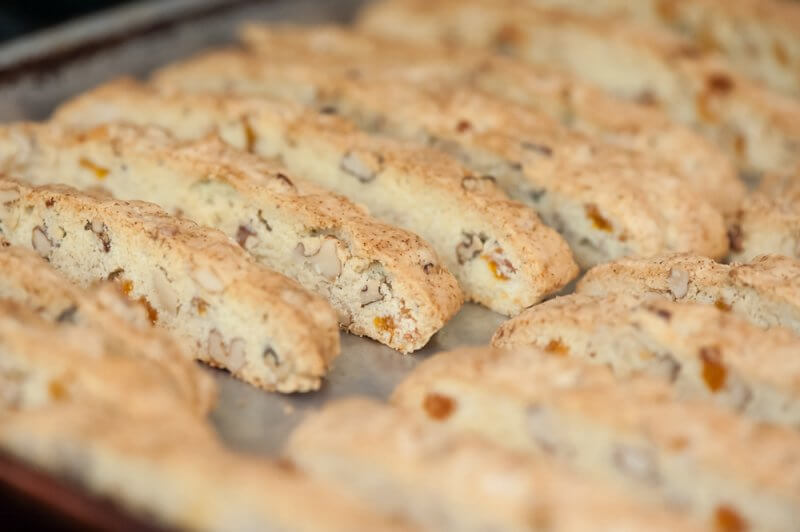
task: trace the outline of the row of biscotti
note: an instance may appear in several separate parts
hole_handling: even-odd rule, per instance
[[[140,318],[125,297],[113,288],[101,287],[91,292],[68,286],[67,281],[35,254],[3,245],[0,255],[4,270],[0,295],[0,450],[124,507],[169,527],[191,530],[302,530],[306,531],[413,530],[357,501],[276,462],[234,455],[219,444],[210,425],[202,419],[205,407],[185,384],[205,381],[168,339]],[[5,277],[8,273],[18,279],[40,275],[35,281],[43,293],[19,294]],[[27,275],[7,268],[28,268]]]
[[[697,44],[706,50],[723,53],[731,63],[744,73],[763,81],[773,88],[800,96],[800,6],[781,0],[642,0],[635,2],[624,0],[606,0],[591,2],[584,2],[580,0],[527,0],[534,5],[569,9],[596,15],[614,16],[673,30],[692,38]]]
[[[287,174],[281,167],[231,148],[212,136],[193,142],[180,142],[162,130],[115,124],[79,132],[53,125],[21,123],[0,127],[0,169],[36,186],[55,181],[85,190],[99,188],[120,200],[142,200],[155,203],[167,211],[223,231],[262,264],[297,280],[306,288],[324,296],[336,309],[341,326],[354,333],[369,336],[405,353],[421,348],[461,305],[461,295],[455,279],[442,266],[433,249],[415,235],[376,221],[347,200]],[[179,303],[162,300],[152,304],[162,313],[180,314]],[[225,344],[233,340],[222,333]]]
[[[621,100],[557,70],[474,49],[430,45],[426,46],[362,32],[341,26],[284,26],[249,24],[240,29],[240,37],[247,46],[264,57],[307,64],[312,61],[322,63],[316,68],[335,69],[361,77],[413,82],[430,87],[438,83],[469,87],[538,111],[566,126],[620,147],[642,153],[673,166],[690,187],[726,215],[738,208],[745,194],[744,184],[737,178],[735,168],[725,155],[700,135],[670,119],[661,111]]]
[[[455,274],[467,298],[502,313],[515,314],[565,285],[578,272],[567,246],[555,231],[543,226],[533,211],[509,200],[493,182],[467,170],[456,161],[435,150],[365,135],[345,120],[312,112],[299,106],[253,98],[162,92],[125,80],[97,89],[66,104],[55,114],[56,121],[76,127],[116,120],[158,125],[169,129],[176,137],[193,139],[216,131],[229,144],[265,157],[280,159],[295,178],[303,178],[343,194],[368,207],[374,216],[411,230],[425,238],[438,253],[444,266]],[[432,274],[440,270],[427,266],[437,261],[421,256],[418,263]]]
[[[393,392],[394,409],[359,399],[330,404],[301,424],[289,439],[285,454],[309,474],[338,483],[341,490],[359,495],[377,506],[434,530],[658,530],[662,528],[731,531],[755,530],[790,531],[800,517],[800,436],[794,428],[765,424],[699,398],[690,398],[661,379],[644,375],[616,376],[607,368],[540,350],[520,347],[509,350],[465,349],[436,355],[423,363]]]
[[[154,83],[163,88],[177,88],[194,92],[227,91],[298,101],[327,113],[346,116],[370,133],[424,143],[455,156],[474,173],[496,182],[513,198],[532,206],[547,224],[557,229],[567,239],[579,265],[588,266],[624,255],[652,255],[656,249],[701,249],[700,254],[719,257],[728,251],[721,214],[694,193],[670,167],[642,155],[620,149],[567,130],[542,113],[462,86],[437,87],[434,91],[411,83],[349,76],[340,69],[311,64],[236,51],[220,51],[167,67],[154,76]],[[370,196],[364,185],[352,188],[352,194],[366,203]]]
[[[614,17],[603,18],[521,4],[512,0],[482,0],[426,2],[422,0],[387,0],[369,6],[361,18],[360,27],[374,33],[426,43],[443,43],[490,48],[528,61],[556,66],[621,96],[664,108],[676,121],[690,124],[727,151],[742,169],[755,172],[779,170],[800,160],[800,105],[792,98],[767,90],[758,83],[735,73],[722,58],[704,52],[692,42],[654,28],[640,27]]]

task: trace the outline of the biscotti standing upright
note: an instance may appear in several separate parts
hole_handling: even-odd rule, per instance
[[[643,530],[692,530],[696,524],[681,516],[658,507],[630,500],[608,485],[574,473],[549,461],[506,450],[474,436],[462,436],[429,423],[413,412],[404,411],[361,398],[354,398],[336,402],[309,416],[291,435],[287,448],[288,457],[311,475],[336,483],[343,490],[357,494],[383,510],[417,523],[427,530],[468,531],[502,530],[506,531]]]
[[[733,165],[723,152],[699,134],[672,120],[660,110],[626,101],[555,69],[489,53],[479,50],[431,45],[425,46],[361,32],[340,26],[263,25],[250,23],[239,30],[240,38],[251,49],[266,56],[306,63],[322,63],[325,68],[339,67],[346,73],[358,72],[359,76],[387,80],[400,79],[428,86],[436,82],[472,87],[545,113],[567,127],[587,134],[604,142],[641,153],[671,165],[685,182],[724,214],[732,214],[739,207],[746,190]]]
[[[409,83],[352,79],[327,71],[277,59],[273,61],[235,51],[221,51],[167,67],[156,75],[155,83],[197,91],[208,90],[244,92],[289,98],[352,118],[363,130],[409,140],[420,141],[456,156],[476,174],[490,176],[512,197],[534,207],[545,222],[559,231],[566,238],[579,264],[586,267],[627,255],[649,256],[667,250],[690,250],[718,258],[727,254],[727,240],[721,214],[685,186],[668,168],[627,151],[595,143],[577,133],[570,133],[543,114],[472,90],[456,88],[428,91]]]
[[[360,27],[380,34],[426,42],[488,47],[529,61],[557,66],[618,95],[663,108],[676,120],[693,126],[724,149],[743,170],[755,172],[779,170],[800,160],[800,103],[791,98],[768,90],[758,83],[736,73],[720,58],[705,53],[696,45],[670,33],[639,27],[611,17],[600,18],[521,5],[513,0],[449,0],[432,3],[424,0],[388,0],[369,6],[362,16]]]
[[[761,80],[774,89],[800,97],[800,6],[781,0],[638,0],[634,2],[626,0],[604,0],[588,2],[580,0],[525,0],[532,5],[569,9],[589,14],[629,19],[635,22],[673,30],[690,38],[703,49],[724,54],[729,62],[742,73]]]
[[[181,347],[169,334],[153,326],[148,319],[146,308],[120,293],[119,287],[109,282],[85,290],[73,284],[32,250],[11,245],[0,237],[0,299],[12,301],[36,313],[46,320],[60,324],[66,328],[77,327],[81,334],[98,336],[106,354],[119,354],[151,360],[168,375],[171,383],[201,415],[207,414],[212,407],[216,396],[215,382],[195,365],[191,353]]]
[[[456,280],[442,265],[434,250],[416,235],[376,221],[347,200],[287,174],[285,170],[254,155],[241,152],[212,137],[192,142],[179,142],[161,129],[119,124],[104,125],[86,132],[74,132],[55,125],[21,123],[0,127],[0,167],[35,184],[62,183],[81,188],[101,187],[118,199],[150,201],[169,211],[225,232],[260,263],[298,280],[304,287],[325,297],[337,310],[341,324],[352,333],[369,336],[405,353],[421,348],[459,308],[462,298]]]
[[[179,93],[165,94],[126,80],[97,89],[63,106],[56,115],[58,120],[75,126],[115,119],[153,123],[168,127],[176,136],[193,138],[206,131],[217,130],[225,141],[267,157],[279,157],[292,172],[368,206],[374,216],[416,232],[432,245],[447,268],[456,276],[467,298],[501,313],[515,314],[561,288],[577,274],[577,268],[566,244],[556,232],[544,226],[532,211],[508,199],[492,181],[473,174],[448,156],[418,145],[375,138],[359,132],[352,124],[338,117],[318,115],[295,105],[258,98]],[[392,329],[388,320],[384,328]]]
[[[294,281],[260,266],[222,233],[169,215],[150,203],[126,202],[84,194],[63,186],[34,187],[5,178],[0,183],[0,232],[10,243],[31,248],[74,282],[84,285],[102,279],[118,280],[124,292],[147,307],[151,321],[175,332],[197,358],[230,371],[234,375],[263,389],[289,392],[316,389],[339,350],[339,337],[335,313],[325,301],[305,291]]]
[[[717,263],[704,257],[678,254],[648,259],[626,259],[596,267],[588,271],[575,288],[577,293],[589,295],[626,294],[637,296],[655,295],[680,302],[694,302],[712,304],[723,311],[730,311],[761,327],[781,326],[800,334],[800,294],[798,282],[800,278],[800,261],[778,255],[761,256],[748,263],[727,265]]]
[[[495,350],[482,348],[457,350],[435,356],[423,362],[394,392],[393,403],[420,413],[452,430],[477,432],[501,444],[536,454],[542,453],[627,487],[632,495],[647,498],[658,497],[707,522],[712,528],[723,529],[735,522],[738,530],[792,530],[800,519],[800,435],[797,430],[756,422],[705,401],[680,400],[669,386],[656,379],[638,376],[621,380],[602,367],[534,350]]]
[[[674,385],[680,396],[705,398],[759,420],[800,428],[800,361],[796,355],[800,347],[800,336],[781,328],[764,330],[725,310],[709,305],[689,304],[624,294],[597,296],[573,294],[553,299],[531,308],[500,326],[491,341],[494,346],[507,349],[537,347],[554,356],[568,357],[610,367],[618,375],[645,373],[657,376]]]

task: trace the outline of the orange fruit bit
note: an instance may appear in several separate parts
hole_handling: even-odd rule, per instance
[[[79,165],[84,168],[93,172],[98,180],[104,180],[110,172],[110,170],[94,163],[88,159],[84,157],[79,160]]]
[[[591,220],[594,227],[602,231],[610,232],[614,229],[610,221],[601,215],[599,210],[595,204],[586,204],[585,209],[587,217]]]
[[[544,350],[548,353],[559,356],[567,356],[569,353],[569,347],[565,344],[559,339],[551,339],[545,347]]]
[[[728,304],[722,299],[717,299],[714,304],[715,307],[720,310],[724,312],[730,312],[732,307]]]
[[[455,403],[450,397],[433,392],[426,395],[423,401],[423,408],[430,418],[438,421],[442,421],[446,419],[451,415],[455,408]]]
[[[242,117],[242,121],[245,137],[245,150],[253,154],[257,140],[257,136],[248,118],[246,117]]]
[[[714,527],[717,532],[744,532],[749,529],[747,522],[734,510],[728,506],[722,505],[716,508],[714,516]]]
[[[702,377],[711,392],[716,392],[724,387],[727,375],[727,371],[722,361],[722,356],[719,348],[715,346],[701,348],[700,353],[700,357],[702,364]]]
[[[61,382],[55,380],[50,382],[48,386],[48,390],[49,394],[52,399],[57,401],[62,400],[67,397],[67,392],[64,386]]]
[[[201,298],[196,297],[192,299],[192,304],[196,309],[198,315],[203,316],[206,312],[208,308],[208,304],[205,300]]]
[[[154,325],[155,325],[158,319],[158,312],[149,302],[144,296],[139,298],[138,302],[143,305],[147,313],[149,321]]]
[[[129,280],[123,280],[121,284],[121,290],[124,295],[130,295],[133,289],[133,282]]]
[[[500,265],[496,261],[492,259],[487,256],[481,256],[487,263],[488,267],[492,273],[495,279],[505,281],[509,279],[500,269]]]
[[[388,332],[391,338],[395,332],[396,326],[392,317],[390,316],[379,316],[374,318],[373,322],[375,326],[379,331]]]

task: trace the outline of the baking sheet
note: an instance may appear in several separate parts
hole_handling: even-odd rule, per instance
[[[235,29],[244,20],[311,22],[348,20],[363,1],[359,0],[296,0],[282,1],[180,0],[176,2],[150,2],[115,10],[0,47],[0,120],[44,119],[60,101],[105,81],[124,74],[142,75],[157,67],[207,48],[233,42]],[[266,393],[232,378],[224,372],[210,369],[219,385],[219,401],[211,417],[222,439],[232,448],[262,455],[275,455],[290,431],[309,409],[313,409],[334,398],[359,394],[385,399],[397,383],[418,363],[435,352],[460,346],[486,344],[504,317],[468,303],[423,350],[411,355],[403,355],[371,340],[341,333],[342,352],[321,390],[310,394],[281,395]]]

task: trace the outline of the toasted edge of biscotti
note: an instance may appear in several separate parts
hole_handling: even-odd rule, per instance
[[[84,285],[103,279],[117,280],[126,294],[144,303],[151,321],[176,332],[198,359],[230,370],[233,375],[261,388],[286,392],[316,389],[339,349],[338,329],[334,312],[322,299],[305,291],[294,281],[258,265],[242,250],[220,232],[169,216],[154,205],[141,202],[126,202],[84,194],[63,186],[32,187],[6,178],[0,184],[0,231],[9,242],[33,249],[71,280]]]

